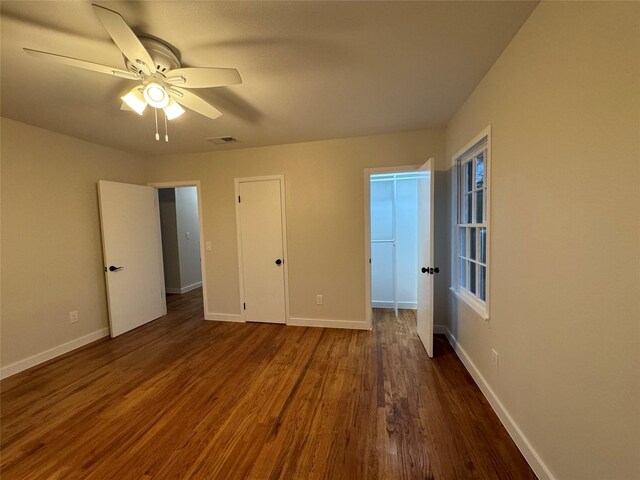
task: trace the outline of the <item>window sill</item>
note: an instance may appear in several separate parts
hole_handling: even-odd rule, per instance
[[[483,319],[483,320],[488,321],[489,319],[489,313],[487,308],[485,304],[481,302],[471,295],[464,291],[450,286],[450,291],[455,297]]]

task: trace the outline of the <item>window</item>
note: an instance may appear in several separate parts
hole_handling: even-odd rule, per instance
[[[457,176],[456,188],[457,210],[457,218],[455,230],[455,265],[452,288],[458,297],[464,301],[486,319],[488,315],[488,290],[489,267],[488,256],[489,213],[488,209],[489,189],[488,175],[489,157],[489,131],[480,135],[480,140],[474,142],[460,154],[454,157]]]

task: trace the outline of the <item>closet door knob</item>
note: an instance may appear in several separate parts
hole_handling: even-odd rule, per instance
[[[439,273],[439,269],[440,268],[436,267],[433,269],[434,273]]]
[[[280,265],[282,264],[282,260],[281,259],[277,259],[275,262],[275,264],[279,266]]]
[[[429,273],[429,272],[428,268],[422,267],[421,270],[422,273]]]

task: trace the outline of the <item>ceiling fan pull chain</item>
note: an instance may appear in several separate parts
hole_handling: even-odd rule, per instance
[[[165,131],[165,142],[168,143],[168,128],[167,115],[165,111],[164,113]]]
[[[160,138],[159,137],[158,127],[157,110],[158,109],[154,108],[155,120],[156,131],[155,136],[156,141],[159,141]]]

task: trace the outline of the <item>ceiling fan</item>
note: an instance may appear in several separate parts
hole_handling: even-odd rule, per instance
[[[222,113],[209,103],[187,89],[208,88],[233,85],[243,83],[237,69],[225,68],[182,68],[176,55],[170,47],[156,38],[137,36],[118,13],[98,5],[92,4],[93,9],[99,20],[123,54],[126,70],[94,63],[83,60],[26,48],[25,52],[34,57],[55,61],[66,65],[140,82],[121,98],[125,104],[141,116],[148,105],[155,109],[156,131],[156,140],[159,140],[157,115],[160,108],[165,112],[165,141],[168,141],[167,122],[183,114],[185,107],[211,119],[219,117]]]

